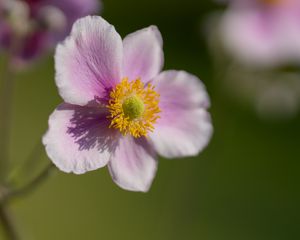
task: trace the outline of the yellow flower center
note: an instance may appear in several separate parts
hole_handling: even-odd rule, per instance
[[[154,91],[154,87],[150,84],[144,86],[143,82],[139,79],[129,82],[128,78],[124,78],[110,93],[110,99],[107,107],[110,113],[109,118],[111,120],[110,127],[118,129],[124,135],[128,134],[128,133],[137,138],[143,136],[147,136],[147,133],[154,130],[154,125],[159,117],[160,108],[158,107],[159,101],[159,94]]]

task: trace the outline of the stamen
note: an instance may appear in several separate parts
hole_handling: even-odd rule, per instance
[[[109,117],[111,120],[110,128],[111,127],[121,130],[120,131],[123,135],[130,134],[135,137],[146,136],[148,132],[154,130],[154,125],[159,117],[158,113],[160,112],[159,103],[159,94],[154,91],[154,87],[150,84],[145,87],[139,78],[135,81],[129,82],[127,78],[124,78],[115,88],[115,89],[111,91],[109,103],[107,107],[110,113]]]

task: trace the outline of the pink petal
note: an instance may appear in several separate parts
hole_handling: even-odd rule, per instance
[[[142,81],[147,82],[158,74],[161,70],[163,66],[164,59],[162,47],[163,43],[162,37],[157,27],[155,26],[150,26],[150,27],[143,29],[133,33],[126,36],[123,42],[124,48],[124,68],[123,77],[128,77],[130,81],[139,78],[141,78]]]
[[[109,163],[109,169],[113,179],[119,186],[127,190],[136,191],[140,191],[145,192],[149,190],[151,184],[156,172],[157,166],[157,162],[155,159],[154,151],[147,141],[143,138],[135,139],[130,136],[125,136],[120,139],[119,144],[116,150]]]
[[[155,78],[153,82],[156,87],[156,91],[160,94],[160,104],[161,112],[153,133],[150,133],[150,138],[152,141],[156,151],[161,155],[168,158],[190,156],[197,155],[208,143],[212,134],[212,126],[209,113],[205,109],[209,107],[209,99],[204,86],[200,80],[196,77],[183,71],[165,71]]]
[[[300,18],[300,6],[297,6],[297,8],[290,10],[282,11],[276,15],[276,19],[273,19],[277,26],[277,35],[273,37],[278,41],[278,47],[277,51],[279,52],[281,59],[278,59],[280,64],[281,63],[283,64],[292,62],[299,63],[300,57],[300,40],[299,42],[300,34],[300,30],[299,26]]]
[[[59,41],[63,40],[70,31],[74,22],[78,19],[84,17],[88,15],[95,14],[101,9],[102,3],[98,0],[43,0],[37,5],[39,5],[37,9],[39,12],[41,8],[46,7],[52,6],[56,7],[61,10],[64,14],[66,18],[67,23],[65,29],[61,30],[63,31],[52,32],[52,40],[56,43]]]
[[[278,55],[278,48],[276,36],[276,29],[272,20],[272,16],[267,13],[261,11],[233,10],[229,10],[221,20],[221,36],[228,51],[238,60],[243,62],[243,63],[256,65],[271,66],[277,63],[279,56]]]
[[[102,109],[98,108],[83,107],[67,104],[61,104],[52,114],[49,119],[49,129],[43,138],[43,144],[45,145],[48,156],[59,169],[65,172],[72,172],[77,174],[81,174],[93,170],[100,168],[106,165],[110,157],[112,151],[114,151],[115,145],[118,138],[116,132],[108,128],[109,123],[106,117],[107,115]]]
[[[55,56],[56,82],[61,95],[66,102],[79,105],[85,105],[96,98],[103,98],[106,93],[107,89],[114,87],[121,80],[122,50],[122,41],[119,35],[113,26],[100,17],[94,16],[88,16],[77,21],[73,26],[71,34],[63,43],[58,45]]]

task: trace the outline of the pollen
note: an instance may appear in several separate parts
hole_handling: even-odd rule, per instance
[[[128,78],[124,78],[110,93],[110,98],[107,107],[110,113],[108,117],[111,121],[110,128],[114,128],[119,130],[123,135],[129,134],[136,138],[147,136],[148,132],[154,131],[154,126],[156,122],[159,117],[160,110],[159,105],[159,94],[154,90],[154,86],[150,84],[144,85],[144,83],[139,79],[129,82]]]

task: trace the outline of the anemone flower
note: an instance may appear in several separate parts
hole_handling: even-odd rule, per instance
[[[100,6],[98,0],[0,0],[0,15],[1,19],[0,26],[0,46],[7,49],[13,54],[14,59],[21,63],[25,63],[43,54],[49,49],[53,48],[57,42],[64,39],[69,32],[74,22],[79,18],[97,12]]]
[[[230,53],[240,61],[248,64],[252,64],[256,66],[271,67],[276,67],[281,65],[298,63],[300,59],[300,1],[296,0],[227,0],[229,3],[229,8],[225,13],[221,21],[221,31],[225,46]]]
[[[184,71],[161,71],[163,63],[162,37],[157,27],[151,26],[128,35],[123,41],[113,26],[100,17],[90,16],[79,20],[74,24],[70,36],[62,43],[58,45],[55,56],[56,82],[60,94],[64,101],[52,114],[49,119],[49,128],[43,139],[48,156],[61,171],[80,174],[103,167],[107,165],[114,181],[122,188],[134,191],[148,191],[157,170],[157,153],[167,158],[190,156],[196,155],[207,145],[212,133],[212,128],[210,116],[206,109],[209,107],[209,99],[204,86],[198,78]]]

